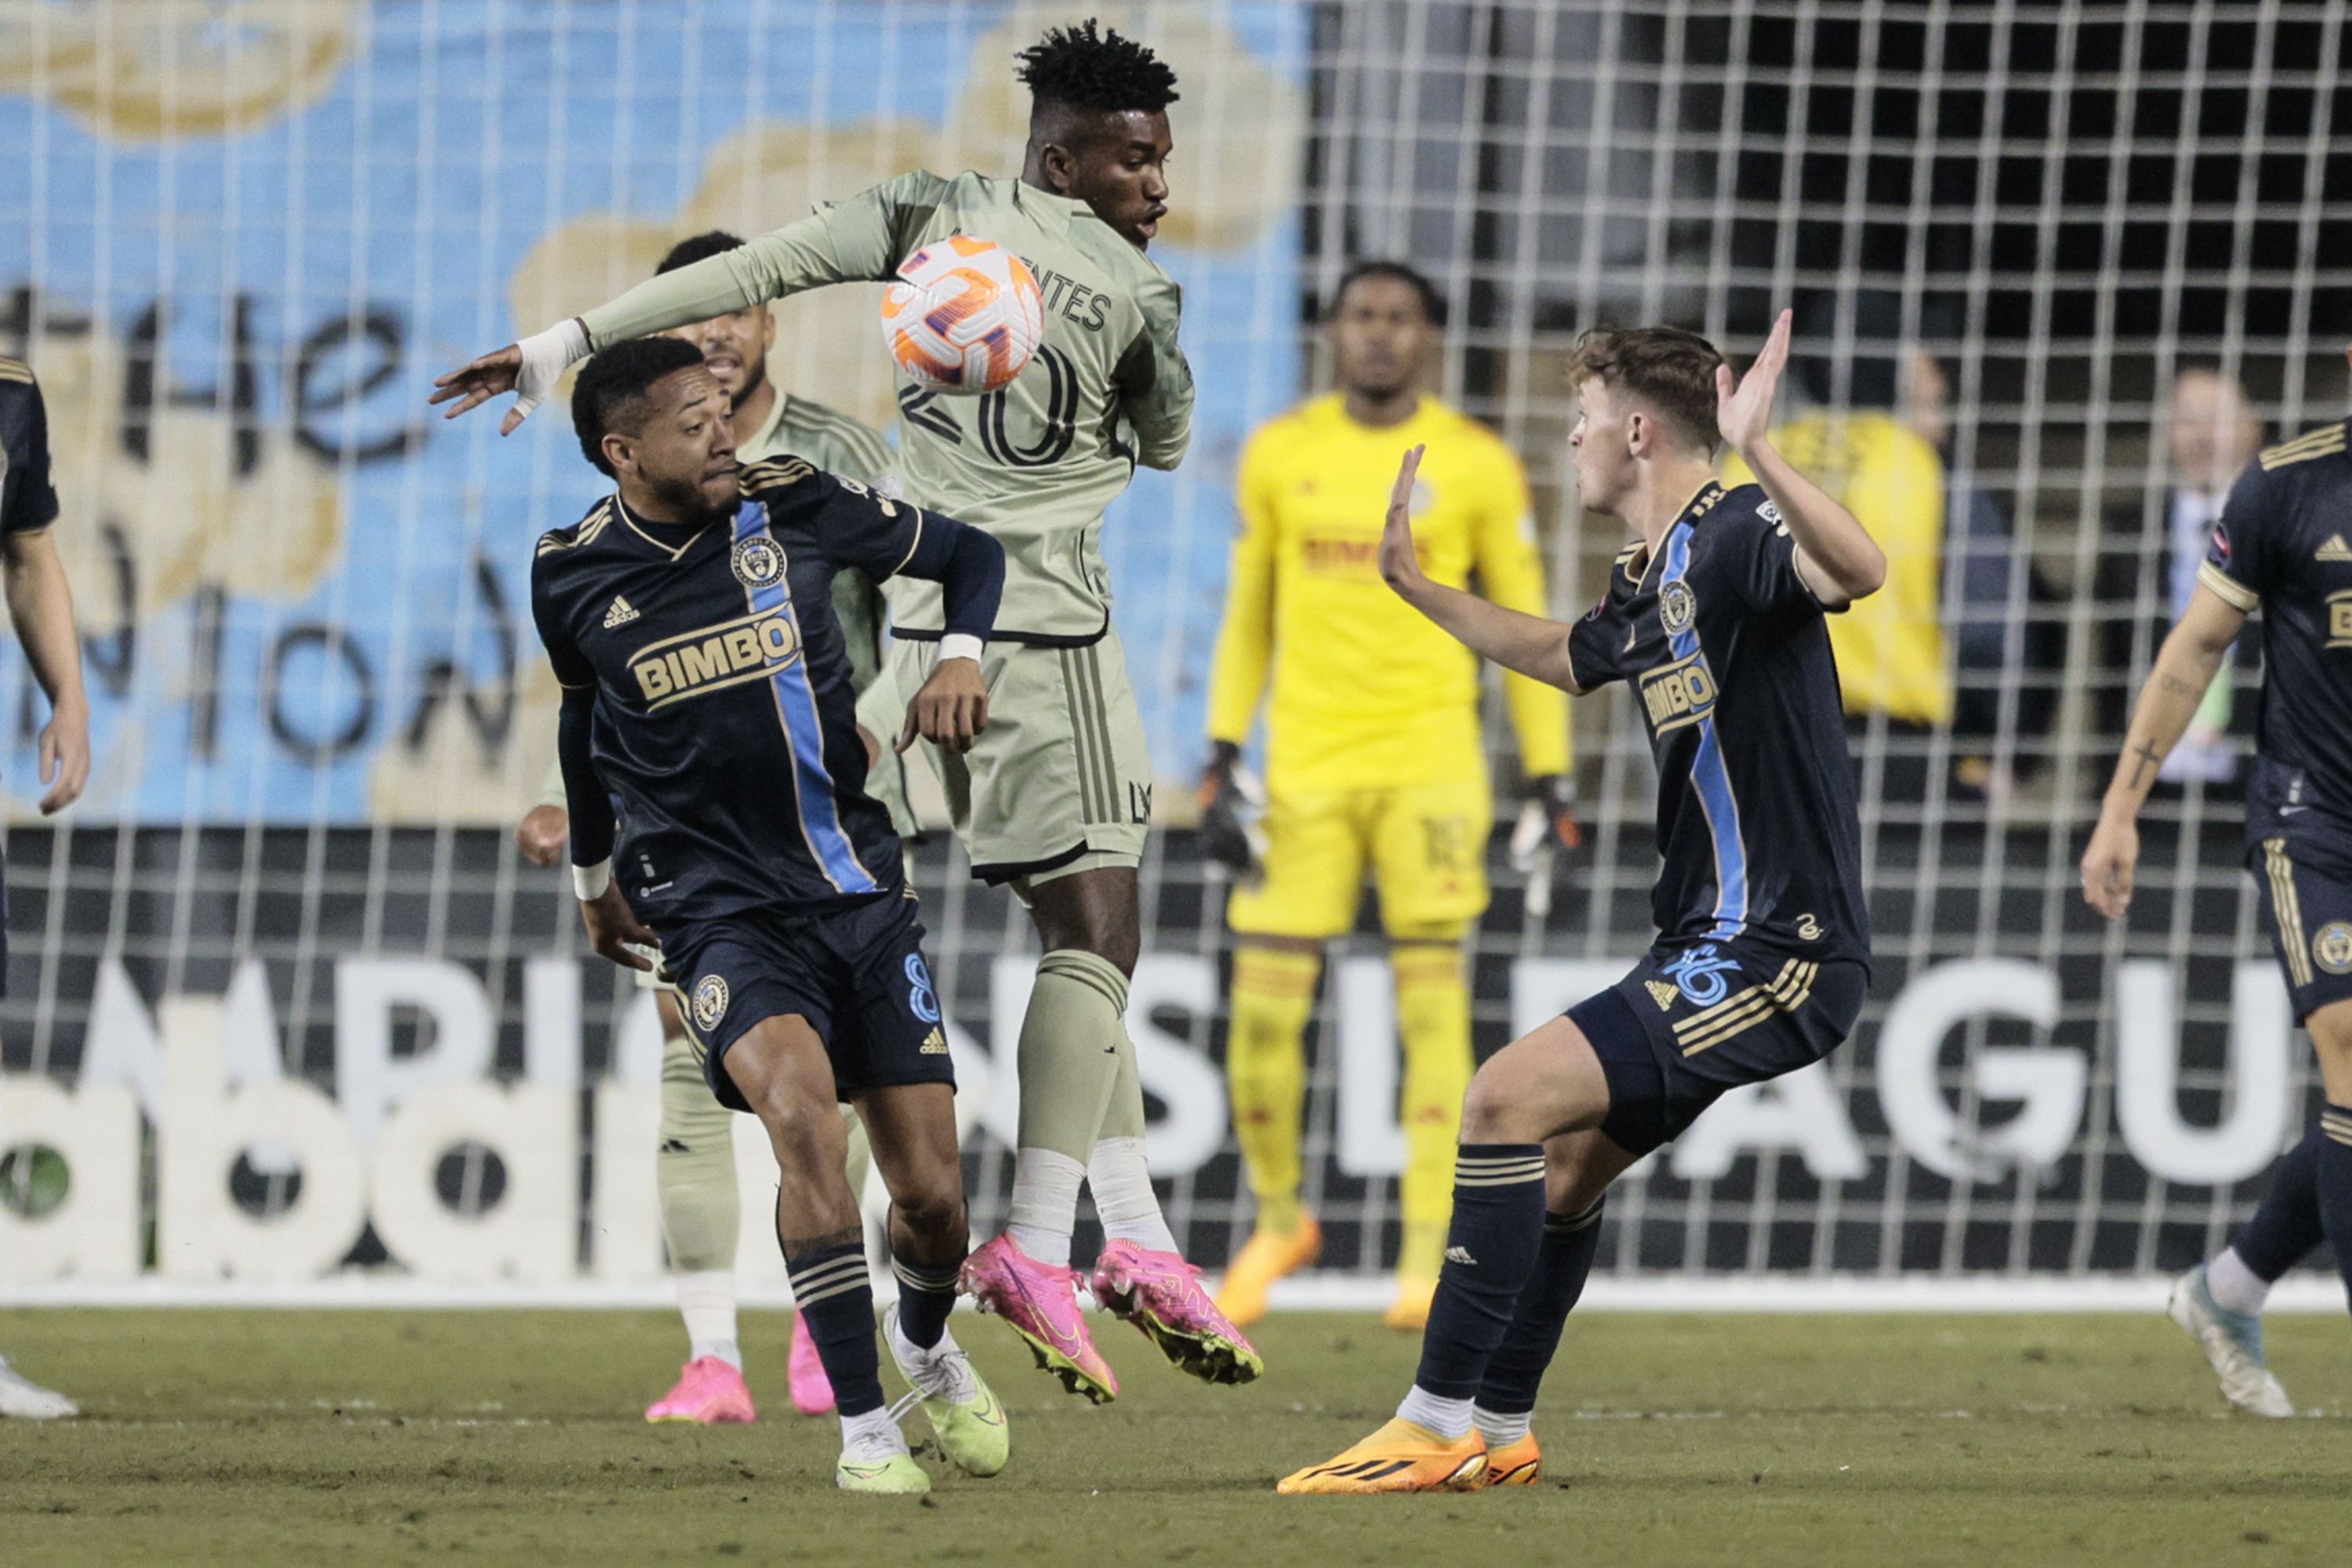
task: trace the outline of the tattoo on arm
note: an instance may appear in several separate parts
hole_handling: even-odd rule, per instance
[[[2130,754],[2137,759],[2128,787],[2138,788],[2148,773],[2160,761],[2151,742],[2144,740]]]
[[[863,1247],[864,1232],[861,1226],[852,1226],[830,1234],[811,1237],[785,1237],[779,1234],[779,1239],[784,1258],[788,1264],[817,1253],[848,1246]]]
[[[2167,693],[2195,700],[2201,700],[2204,695],[2204,689],[2167,671],[2158,676],[2158,687]]]

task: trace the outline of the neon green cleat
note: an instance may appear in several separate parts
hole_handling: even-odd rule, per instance
[[[877,1495],[923,1495],[931,1491],[929,1476],[908,1453],[860,1457],[845,1452],[836,1465],[835,1484],[842,1490]]]
[[[928,1352],[914,1345],[900,1331],[898,1309],[894,1305],[885,1312],[884,1333],[899,1370],[913,1387],[943,1455],[964,1472],[974,1477],[992,1477],[1003,1468],[1009,1458],[1009,1427],[1004,1409],[950,1335],[946,1334]]]

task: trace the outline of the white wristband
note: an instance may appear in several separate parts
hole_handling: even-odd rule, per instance
[[[611,884],[611,862],[609,857],[593,866],[572,866],[572,872],[576,896],[582,902],[599,900]]]
[[[585,326],[577,317],[566,319],[549,329],[520,340],[517,345],[522,361],[517,378],[515,412],[526,416],[551,393],[558,380],[572,363],[589,355],[591,346]]]
[[[985,645],[981,637],[968,633],[947,633],[942,636],[939,645],[938,660],[942,661],[952,658],[967,658],[978,663],[982,658]]]

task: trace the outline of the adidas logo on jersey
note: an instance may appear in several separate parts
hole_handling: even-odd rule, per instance
[[[603,622],[604,628],[609,630],[640,618],[640,614],[622,596],[616,595],[608,609]]]
[[[1444,1261],[1465,1267],[1476,1267],[1476,1259],[1469,1252],[1465,1247],[1457,1244],[1448,1247],[1444,1256]]]
[[[2315,551],[2314,559],[2317,562],[2352,562],[2352,545],[2347,545],[2345,534],[2339,532],[2334,534]]]
[[[950,1046],[940,1027],[934,1026],[919,1050],[919,1054],[932,1055],[950,1054]]]
[[[1653,980],[1645,983],[1645,987],[1662,1011],[1669,1011],[1678,993],[1678,987],[1669,983]]]

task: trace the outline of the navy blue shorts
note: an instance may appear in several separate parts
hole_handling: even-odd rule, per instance
[[[1624,979],[1567,1011],[1598,1056],[1610,1087],[1612,1107],[1600,1130],[1637,1158],[1676,1137],[1728,1089],[1776,1078],[1823,1058],[1848,1037],[1857,1020],[1868,986],[1867,968],[1857,962],[1808,960],[1735,941],[1654,948]]]
[[[2262,926],[2273,943],[2285,978],[2298,1024],[2323,1006],[2352,999],[2352,853],[2312,839],[2278,837],[2250,843],[2247,864],[2263,889],[2258,903]]]
[[[767,1018],[796,1015],[805,1018],[825,1046],[842,1101],[869,1089],[929,1082],[955,1083],[940,1005],[920,944],[923,931],[910,889],[816,914],[756,910],[663,931],[663,950],[691,1047],[717,1099],[732,1110],[750,1110],[724,1066],[726,1052],[741,1036]]]

